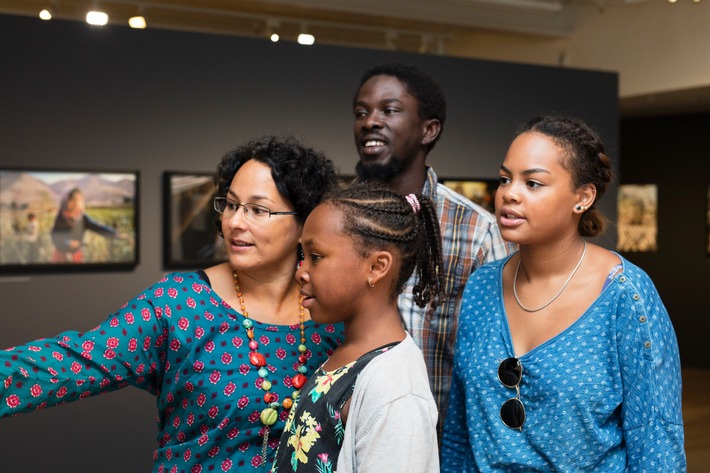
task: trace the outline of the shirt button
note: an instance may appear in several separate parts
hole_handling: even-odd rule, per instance
[[[642,315],[641,317],[640,315],[639,321],[643,323],[647,321],[647,320],[646,316]]]
[[[639,294],[634,294],[633,297],[634,300],[639,300],[640,298]]]
[[[646,348],[650,348],[651,347],[651,343],[650,341],[646,341],[644,344],[645,349]]]
[[[624,276],[622,276],[619,278],[620,282],[624,282],[626,281],[626,277]]]

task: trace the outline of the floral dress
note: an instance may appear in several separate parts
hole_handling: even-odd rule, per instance
[[[243,317],[214,293],[204,272],[170,273],[127,303],[97,327],[85,333],[65,332],[54,338],[43,339],[0,351],[0,417],[24,413],[119,389],[131,385],[152,393],[157,397],[158,419],[158,447],[154,454],[154,472],[267,472],[288,413],[279,408],[279,416],[268,437],[267,459],[263,458],[263,426],[259,414],[265,407],[263,380],[249,361],[249,340],[242,324]],[[265,357],[271,389],[277,400],[292,396],[292,379],[297,373],[300,337],[300,325],[270,325],[253,321],[253,331]],[[320,325],[308,320],[305,324],[307,368],[311,373],[327,359],[342,338],[342,325]],[[294,299],[294,313],[299,308]]]
[[[272,473],[305,472],[334,473],[344,436],[345,426],[341,418],[341,412],[345,404],[352,396],[359,373],[363,370],[372,359],[398,344],[392,343],[369,352],[356,360],[333,371],[325,371],[321,366],[306,383],[290,412],[277,451]]]

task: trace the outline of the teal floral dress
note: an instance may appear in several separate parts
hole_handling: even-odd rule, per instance
[[[339,454],[343,441],[345,426],[341,418],[341,412],[345,404],[352,396],[358,376],[371,360],[398,344],[392,343],[369,352],[356,360],[333,371],[325,371],[321,366],[308,380],[289,413],[276,455],[272,473],[283,473],[296,472],[335,473]]]

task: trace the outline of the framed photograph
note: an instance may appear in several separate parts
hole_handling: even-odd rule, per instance
[[[623,184],[618,187],[617,209],[618,213],[618,233],[617,252],[653,252],[658,250],[657,239],[658,223],[657,225],[658,193],[656,184]]]
[[[493,213],[495,204],[495,193],[499,184],[499,179],[483,179],[473,178],[469,179],[451,178],[443,178],[438,181],[456,192],[463,195],[489,212]]]
[[[213,199],[215,191],[212,173],[197,173],[166,171],[164,175],[164,248],[164,267],[168,269],[201,269],[227,260],[222,237],[218,233],[217,223],[220,215],[213,209]]]
[[[74,171],[0,168],[0,272],[27,272],[111,269],[130,269],[138,264],[138,172]]]

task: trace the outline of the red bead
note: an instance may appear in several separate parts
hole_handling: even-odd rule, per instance
[[[277,400],[277,398],[276,394],[271,392],[268,392],[264,394],[263,398],[266,404],[268,405]]]
[[[259,367],[265,366],[266,364],[265,358],[263,354],[256,352],[251,352],[249,355],[249,360],[252,365]]]
[[[251,350],[257,350],[259,345],[259,344],[256,340],[253,340],[249,341],[248,345]]]
[[[305,375],[299,373],[295,375],[292,379],[292,383],[295,388],[300,389],[301,389],[307,380],[306,376],[303,376]]]
[[[298,359],[301,364],[305,364],[307,360],[307,357],[304,355],[300,355],[298,358]]]

